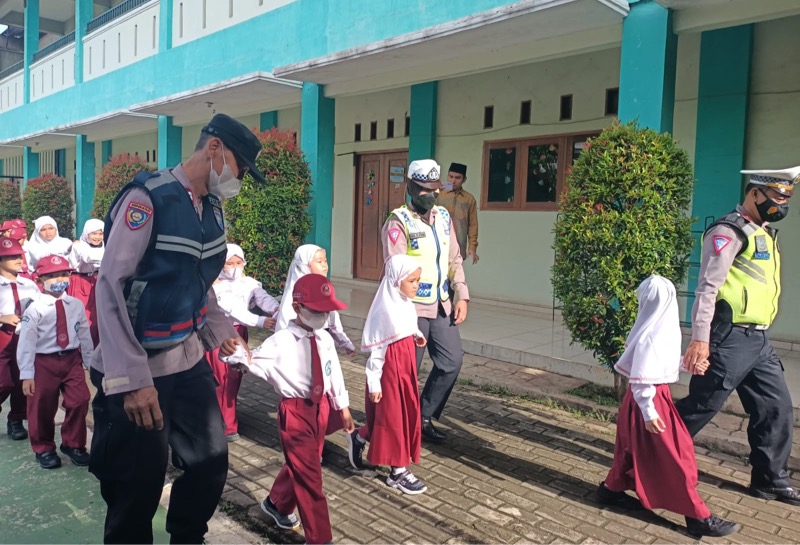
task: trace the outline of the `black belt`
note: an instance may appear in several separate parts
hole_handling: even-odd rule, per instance
[[[757,324],[742,324],[736,323],[738,324],[731,324],[738,327],[748,330],[749,332],[758,331],[765,331],[769,329],[769,325]]]
[[[63,350],[47,354],[49,356],[56,356],[61,357],[69,355],[77,351],[78,350],[76,347],[75,349]]]

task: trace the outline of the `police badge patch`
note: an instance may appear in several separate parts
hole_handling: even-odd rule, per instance
[[[153,209],[146,205],[136,202],[130,202],[126,210],[125,217],[127,226],[132,230],[136,230],[142,227],[149,221],[153,214]]]
[[[215,206],[212,206],[213,212],[216,222],[218,226],[221,230],[224,230],[224,223],[223,214],[221,209]]]

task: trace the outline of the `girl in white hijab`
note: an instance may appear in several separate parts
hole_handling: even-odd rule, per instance
[[[298,279],[310,273],[319,274],[327,277],[328,271],[328,266],[325,249],[312,244],[301,245],[296,251],[288,272],[280,307],[277,317],[275,331],[279,331],[288,327],[289,323],[296,318],[296,314],[292,307],[292,291]],[[329,320],[327,330],[336,342],[338,346],[351,355],[355,353],[355,346],[345,334],[338,311],[329,313]]]
[[[412,463],[419,463],[421,440],[421,418],[416,363],[416,347],[426,345],[426,340],[417,327],[417,314],[412,300],[418,289],[421,270],[415,258],[402,254],[390,257],[386,263],[386,271],[369,311],[363,333],[361,351],[371,353],[366,366],[366,391],[365,410],[368,423],[348,435],[350,462],[357,469],[363,468],[362,457],[366,442],[370,444],[367,459],[371,464],[392,466],[386,484],[407,494],[421,494],[428,488],[406,468]]]
[[[95,288],[99,271],[105,248],[103,240],[104,230],[104,222],[98,219],[90,219],[85,222],[80,239],[73,244],[68,257],[70,264],[75,271],[70,277],[70,283],[66,293],[81,300],[84,304],[86,313],[90,326],[90,330],[95,347],[97,346],[99,339],[95,293]]]
[[[632,509],[665,509],[685,516],[688,533],[694,536],[724,536],[736,531],[739,527],[712,514],[697,492],[697,468],[692,439],[672,401],[669,384],[677,381],[681,367],[681,333],[675,287],[670,280],[655,274],[642,282],[637,291],[639,306],[636,321],[626,341],[626,349],[615,365],[616,371],[628,378],[630,386],[619,409],[613,466],[599,487],[598,494],[601,503]],[[698,366],[698,374],[703,374],[708,367],[707,361]],[[625,490],[635,490],[639,501],[626,494]]]
[[[39,259],[48,255],[57,255],[67,258],[72,247],[72,241],[66,238],[59,236],[58,226],[53,218],[48,216],[43,216],[36,219],[34,223],[34,232],[28,248],[30,255],[30,260],[29,265],[31,269],[35,269]]]

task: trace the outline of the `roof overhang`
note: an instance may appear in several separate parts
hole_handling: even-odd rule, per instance
[[[674,11],[673,24],[674,32],[681,33],[700,32],[741,25],[761,22],[800,14],[800,3],[796,0],[771,0],[767,1],[739,0],[705,0],[701,2],[697,0],[655,0],[661,5]]]
[[[129,110],[133,112],[171,116],[174,124],[183,126],[207,122],[215,112],[223,112],[232,116],[244,116],[299,105],[301,101],[302,82],[278,78],[267,72],[256,72],[214,84],[171,95],[131,106]]]
[[[523,0],[505,6],[381,41],[274,69],[275,76],[324,84],[328,96],[364,92],[408,85],[436,79],[442,79],[618,46],[621,42],[622,21],[630,9],[626,0]]]

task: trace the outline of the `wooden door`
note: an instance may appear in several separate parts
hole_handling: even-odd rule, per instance
[[[407,151],[358,155],[357,163],[356,200],[355,207],[356,215],[354,239],[354,276],[359,279],[379,280],[383,269],[383,250],[380,236],[383,224],[390,211],[402,205],[405,198],[405,173],[407,165]]]

